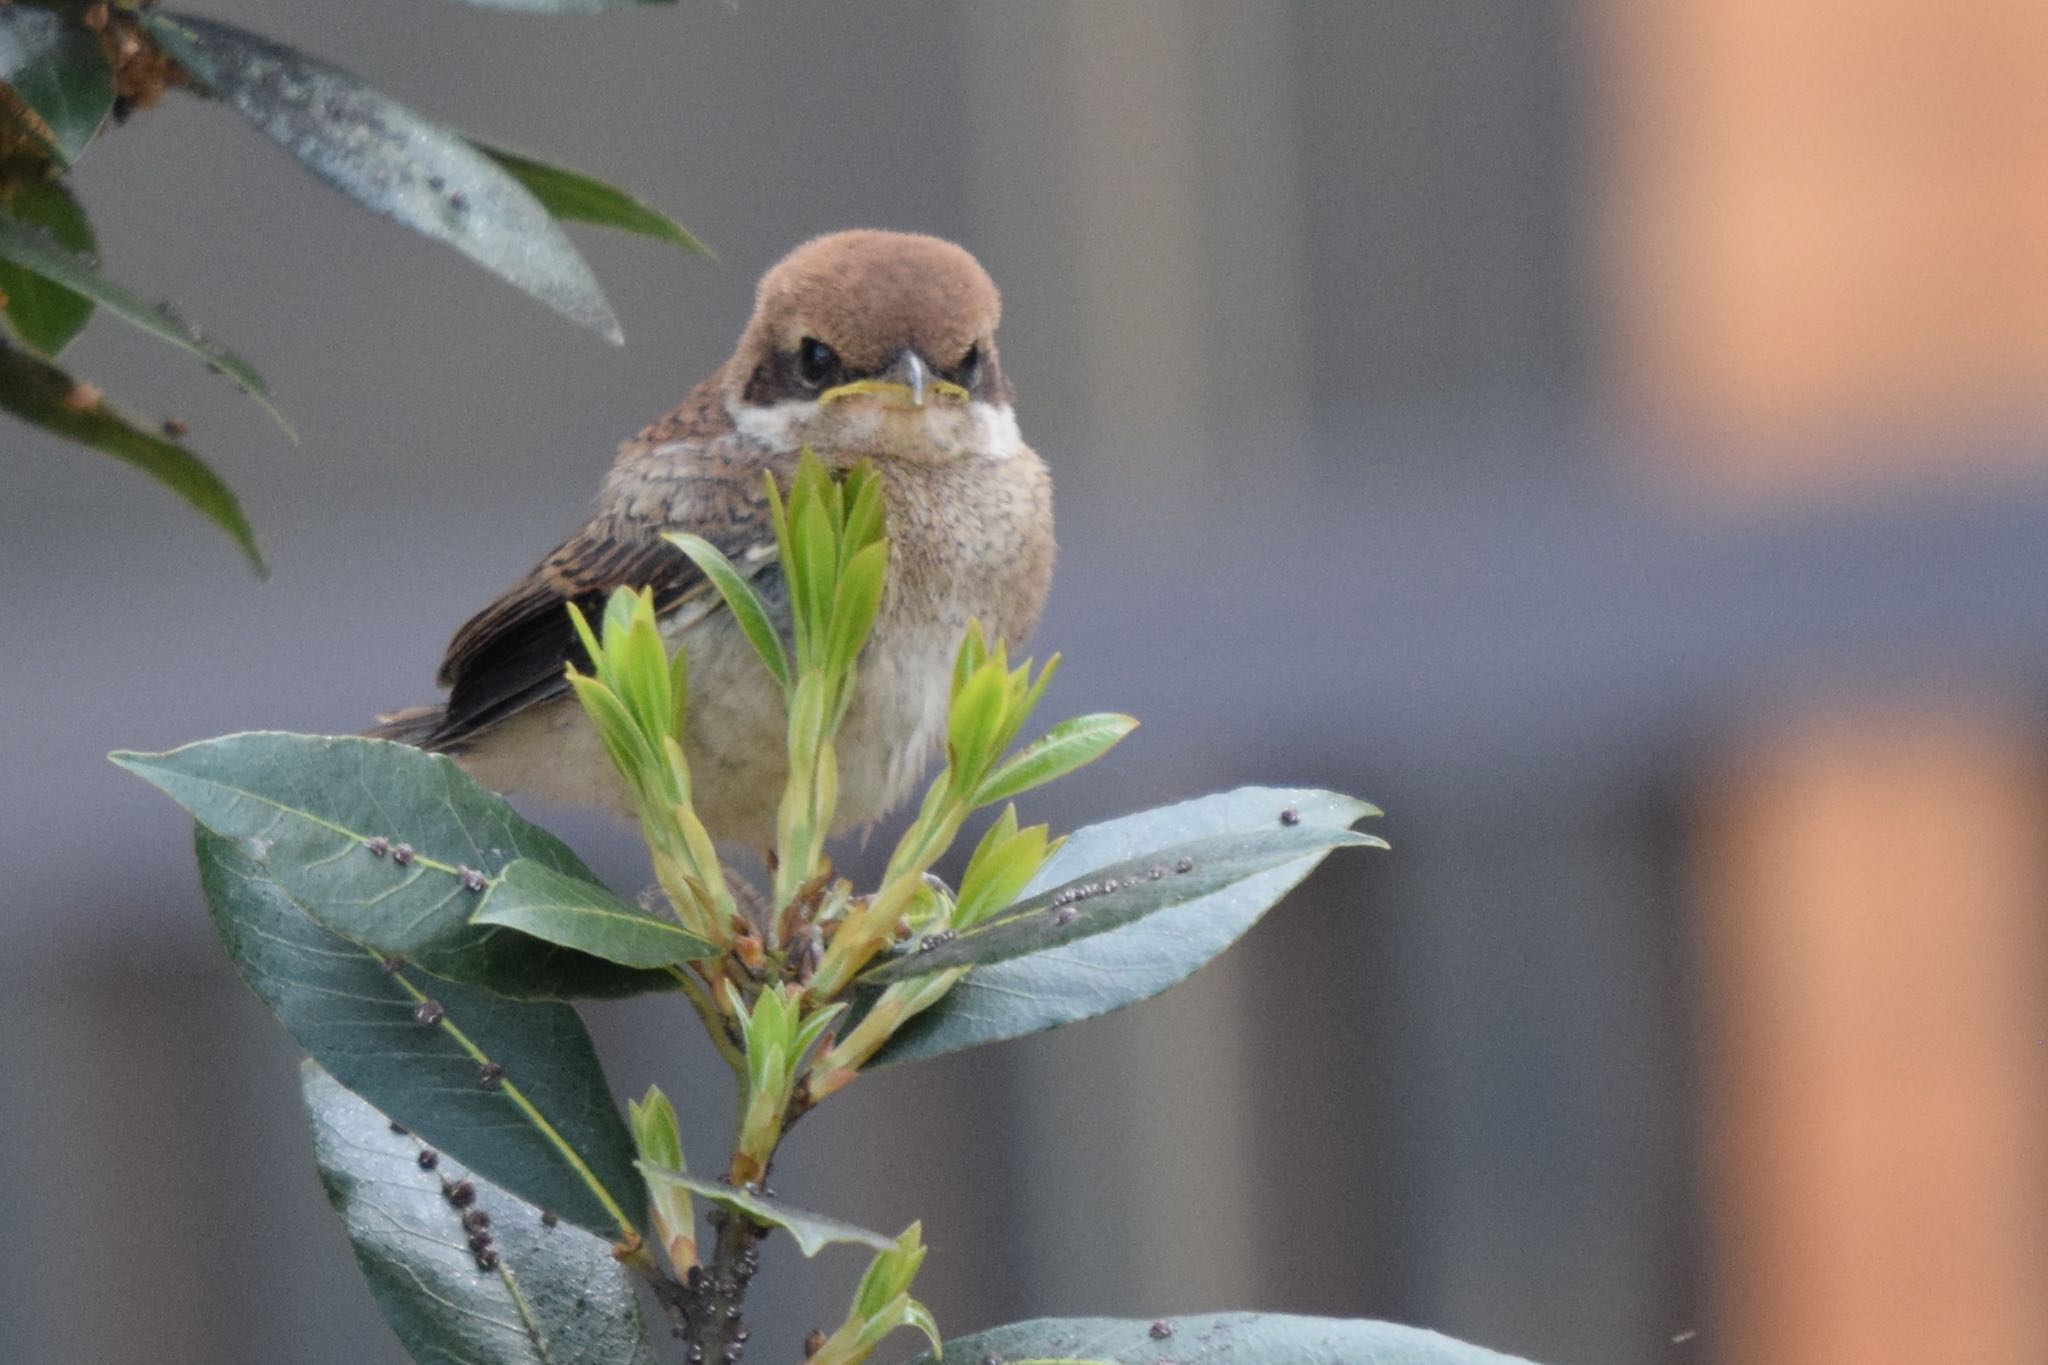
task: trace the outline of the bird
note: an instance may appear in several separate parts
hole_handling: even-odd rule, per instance
[[[718,547],[749,580],[787,641],[790,624],[763,475],[786,487],[806,448],[835,473],[867,461],[879,476],[889,548],[883,598],[837,741],[840,792],[833,832],[874,825],[899,806],[929,769],[943,739],[954,655],[971,620],[1015,648],[1036,629],[1050,585],[1055,555],[1051,471],[1022,437],[995,339],[1002,298],[986,271],[968,250],[937,236],[857,229],[809,239],[764,273],[734,353],[670,412],[621,445],[586,523],[453,634],[436,675],[446,700],[382,716],[369,734],[451,756],[486,787],[634,817],[630,796],[570,688],[566,670],[590,668],[567,608],[573,603],[594,623],[615,588],[650,589],[664,642],[688,652],[689,699],[683,739],[697,815],[716,842],[768,850],[787,768],[785,698],[710,582],[663,533],[694,532]]]

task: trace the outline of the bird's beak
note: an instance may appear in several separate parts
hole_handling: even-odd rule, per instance
[[[821,404],[829,404],[840,399],[862,394],[874,394],[890,406],[923,410],[929,398],[965,402],[971,397],[968,391],[956,383],[935,377],[921,355],[913,347],[906,347],[895,355],[879,375],[842,384],[826,390],[819,397]]]
[[[926,367],[922,359],[914,349],[907,348],[900,352],[887,373],[887,377],[903,384],[907,390],[911,406],[921,409],[924,405],[927,374]]]

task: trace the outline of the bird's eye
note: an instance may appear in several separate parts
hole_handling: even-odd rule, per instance
[[[840,357],[830,346],[812,337],[805,337],[799,344],[797,355],[798,372],[804,383],[813,388],[820,388],[835,378],[840,371]]]
[[[970,346],[954,369],[953,379],[963,387],[972,388],[979,376],[982,359],[978,344]]]

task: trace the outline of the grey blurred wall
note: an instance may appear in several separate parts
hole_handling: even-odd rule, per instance
[[[138,412],[179,415],[243,495],[277,571],[257,584],[215,535],[137,476],[10,426],[0,430],[0,830],[0,1356],[19,1362],[398,1361],[311,1175],[287,1040],[234,978],[206,927],[180,816],[101,757],[249,727],[352,731],[379,709],[424,699],[447,632],[574,524],[617,440],[665,409],[727,352],[760,269],[811,232],[862,224],[933,230],[969,244],[1007,291],[1004,348],[1030,436],[1056,468],[1063,561],[1041,647],[1068,653],[1053,710],[1130,709],[1146,726],[1116,755],[1033,808],[1058,826],[1249,780],[1319,781],[1380,800],[1395,854],[1336,860],[1241,949],[1169,998],[1107,1021],[865,1082],[801,1132],[780,1183],[789,1194],[887,1228],[927,1218],[927,1298],[953,1330],[1039,1313],[1162,1313],[1238,1305],[1401,1318],[1556,1362],[1664,1360],[1698,1308],[1688,1187],[1685,972],[1664,856],[1667,769],[1720,673],[1715,621],[1749,620],[1745,598],[1708,605],[1705,634],[1671,629],[1661,595],[1753,555],[1614,494],[1587,428],[1578,58],[1568,5],[1095,0],[690,4],[603,20],[539,20],[423,0],[218,4],[206,11],[282,35],[469,131],[610,176],[671,210],[721,251],[714,266],[627,237],[581,236],[630,338],[610,350],[460,261],[344,204],[225,111],[178,99],[104,140],[77,174],[111,269],[256,358],[305,438],[291,448],[249,406],[107,321],[78,346],[78,368]],[[728,1091],[682,1016],[637,1005],[597,1012],[618,1085],[679,1091],[696,1151],[721,1140]],[[792,1359],[805,1327],[837,1319],[855,1268],[783,1256],[764,1281],[758,1355]],[[620,833],[568,816],[559,825],[622,887],[646,876]],[[1972,542],[2020,545],[2031,526],[1993,519]]]

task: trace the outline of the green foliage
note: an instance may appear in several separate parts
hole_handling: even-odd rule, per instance
[[[77,160],[107,117],[116,96],[113,73],[96,35],[85,26],[75,6],[62,9],[20,1],[0,8],[0,83],[13,98],[0,104],[0,123],[13,121],[62,168]]]
[[[884,1250],[894,1245],[891,1239],[830,1216],[795,1209],[752,1188],[693,1177],[678,1169],[667,1169],[643,1162],[641,1170],[653,1188],[670,1187],[694,1193],[717,1207],[742,1216],[759,1225],[788,1231],[803,1256],[814,1257],[831,1245],[859,1245]]]
[[[909,1296],[910,1286],[927,1253],[921,1241],[921,1224],[913,1223],[895,1243],[874,1258],[857,1288],[849,1316],[811,1358],[810,1365],[855,1365],[867,1359],[886,1337],[902,1327],[915,1327],[929,1339],[935,1351],[942,1348],[942,1339],[935,1319],[926,1307]]]
[[[396,1131],[390,1119],[308,1062],[302,1084],[321,1177],[381,1310],[414,1359],[429,1365],[651,1365],[655,1362],[630,1276],[607,1242],[551,1216],[440,1152],[424,1166],[428,1147],[417,1134]]]
[[[688,694],[687,658],[680,652],[671,661],[657,626],[651,591],[621,590],[608,601],[601,640],[573,603],[568,610],[593,666],[589,675],[570,669],[569,680],[634,801],[659,881],[682,925],[698,938],[719,946],[729,945],[736,905],[708,832],[694,813],[688,765],[681,742]]]
[[[147,431],[106,402],[96,388],[0,339],[0,409],[25,422],[139,468],[224,531],[260,571],[264,562],[238,499],[218,475],[171,436]]]
[[[520,818],[503,799],[481,788],[451,760],[377,739],[250,733],[185,746],[165,754],[118,753],[113,760],[164,790],[208,830],[237,843],[322,926],[377,953],[403,957],[426,972],[516,998],[554,999],[629,995],[673,986],[666,973],[633,970],[494,925],[471,923],[508,864],[524,857],[608,896],[589,870],[557,839]]]
[[[94,300],[56,280],[20,265],[0,254],[0,306],[8,325],[23,343],[44,356],[54,356],[62,351],[92,317]],[[95,251],[95,237],[80,205],[61,181],[18,184],[3,207],[5,216],[0,225],[15,233],[30,232],[45,250],[89,259]]]
[[[218,21],[154,10],[144,20],[149,32],[210,95],[231,107],[323,181],[374,212],[455,249],[567,317],[617,343],[623,339],[615,316],[590,270],[546,209],[517,179],[458,135],[366,85],[351,74],[278,42]]]
[[[62,177],[117,115],[178,87],[231,106],[315,175],[370,210],[453,248],[578,323],[617,343],[619,325],[594,276],[559,225],[570,220],[635,233],[702,256],[709,250],[681,226],[620,189],[572,170],[465,138],[413,112],[348,73],[273,39],[210,19],[180,15],[127,0],[91,8],[79,0],[11,0],[0,4],[0,323],[27,355],[0,341],[0,407],[33,426],[139,466],[227,531],[261,568],[240,509],[217,474],[170,435],[156,436],[98,401],[98,391],[38,362],[54,362],[99,308],[194,356],[258,401],[291,434],[256,370],[182,320],[171,306],[146,300],[100,272],[90,220]],[[562,13],[590,13],[670,0],[497,0],[495,8]],[[90,405],[53,403],[51,393],[93,395]],[[115,53],[121,53],[124,104],[116,110]]]
[[[921,1060],[1093,1018],[1153,997],[1185,979],[1227,949],[1321,861],[1324,853],[1309,850],[1273,868],[1107,933],[974,969],[932,1006],[892,1035],[871,1063],[878,1066]],[[1292,809],[1303,828],[1335,831],[1380,812],[1368,803],[1327,791],[1249,787],[1121,817],[1076,831],[1052,854],[1023,894],[1036,896],[1052,888],[1103,879],[1113,869],[1143,863],[1149,876],[1152,852],[1276,825],[1279,812]],[[915,984],[890,985],[881,998]]]
[[[64,249],[53,235],[40,231],[17,216],[0,213],[0,258],[19,270],[102,307],[144,333],[196,357],[254,399],[290,434],[290,427],[270,400],[264,381],[247,363],[180,320],[166,305],[154,305],[100,274],[95,264]],[[72,226],[74,232],[85,225],[80,217]]]
[[[1328,791],[1249,787],[1084,828],[1063,840],[1020,820],[1012,799],[1101,755],[1136,723],[1116,714],[1069,719],[1018,748],[1057,664],[1011,663],[1005,643],[969,626],[949,682],[945,759],[871,891],[836,876],[825,850],[836,799],[835,735],[859,695],[860,659],[883,602],[888,556],[882,476],[865,467],[835,477],[807,456],[788,487],[769,490],[785,593],[764,595],[705,541],[683,538],[786,700],[789,760],[771,888],[756,890],[722,861],[695,812],[688,756],[689,661],[669,652],[650,592],[617,592],[596,624],[572,614],[590,662],[569,681],[633,800],[666,906],[643,908],[603,887],[567,849],[440,758],[381,741],[252,733],[116,760],[168,793],[196,818],[202,882],[230,959],[318,1062],[305,1083],[322,1174],[387,1318],[418,1360],[651,1360],[625,1272],[645,1279],[698,1359],[734,1359],[759,1240],[779,1228],[809,1257],[848,1244],[874,1252],[843,1322],[814,1344],[813,1365],[858,1365],[904,1327],[941,1343],[934,1316],[911,1292],[926,1253],[917,1223],[893,1238],[785,1204],[765,1187],[779,1145],[800,1117],[876,1065],[904,1063],[1091,1017],[1157,993],[1212,959],[1334,848],[1385,846],[1351,827],[1374,808]],[[1097,1321],[1023,1323],[951,1344],[954,1358],[1097,1362],[1382,1360],[1420,1365],[1477,1365],[1506,1358],[1386,1325],[1239,1315],[1170,1325]],[[690,1171],[673,1101],[650,1087],[622,1121],[571,998],[678,989],[732,1068],[739,1092],[730,1150],[710,1173]],[[975,811],[1001,807],[973,848],[956,894],[929,875]]]
[[[201,828],[195,834],[201,881],[228,956],[242,977],[326,1072],[426,1141],[520,1196],[600,1235],[619,1236],[643,1197],[632,1145],[610,1098],[594,1050],[576,1012],[564,1004],[512,1001],[480,989],[428,976],[320,927],[239,844]],[[494,1083],[483,1083],[485,1065],[503,1070]]]
[[[677,1182],[687,1174],[677,1115],[671,1102],[659,1088],[651,1085],[641,1100],[629,1103],[629,1113],[640,1170],[659,1172],[668,1178],[649,1181],[651,1211],[659,1242],[670,1263],[680,1275],[698,1264],[694,1206],[689,1188]]]
[[[713,955],[717,950],[705,940],[683,930],[679,925],[624,901],[592,882],[561,874],[539,862],[523,858],[507,864],[470,920],[475,925],[503,925],[538,939],[628,967],[662,968]]]
[[[945,1343],[945,1359],[960,1361],[999,1360],[1014,1365],[1249,1365],[1528,1365],[1514,1358],[1459,1342],[1430,1331],[1377,1322],[1255,1313],[1224,1313],[1155,1320],[1043,1319],[1006,1326]],[[939,1351],[918,1358],[914,1365],[938,1365]]]

